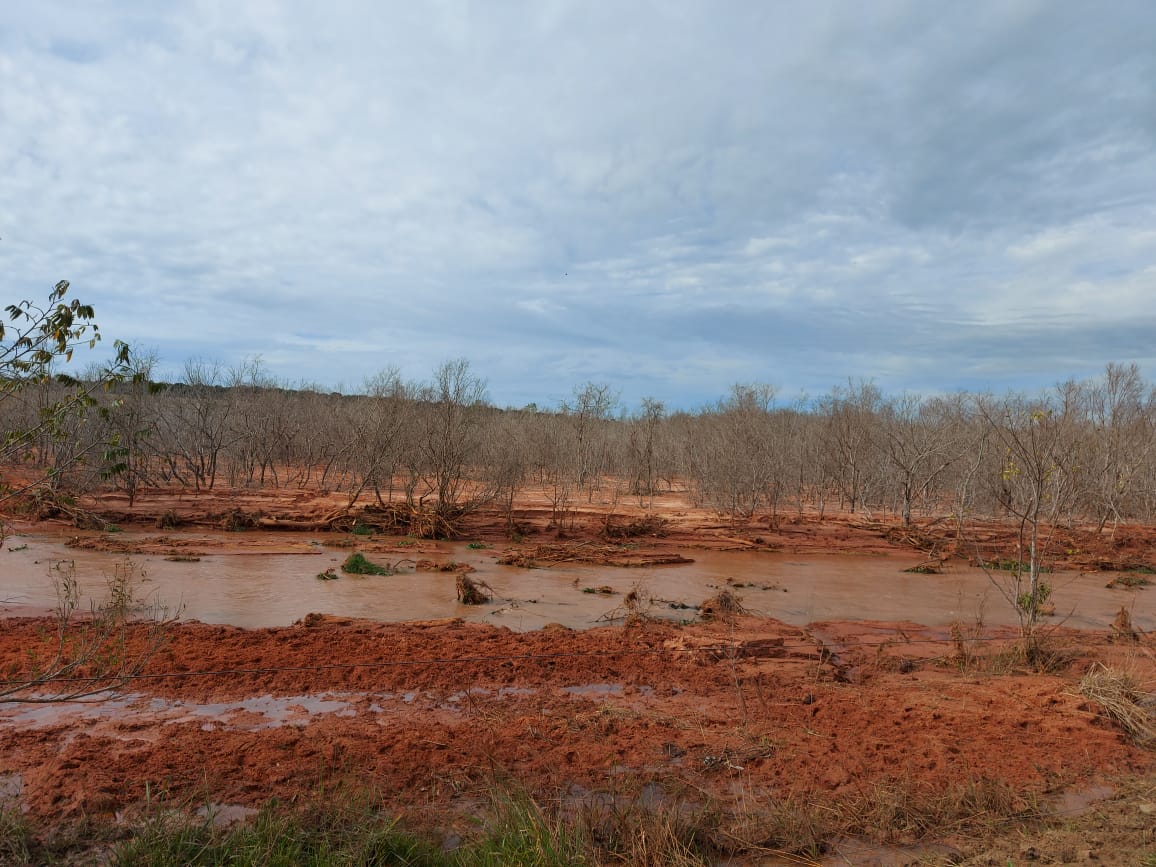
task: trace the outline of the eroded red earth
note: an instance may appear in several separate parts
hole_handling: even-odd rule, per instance
[[[91,705],[0,705],[0,777],[18,775],[21,801],[37,820],[116,814],[159,794],[246,806],[311,793],[345,775],[373,784],[402,814],[446,817],[470,808],[494,779],[511,777],[539,793],[603,791],[655,782],[668,796],[727,805],[737,813],[794,793],[820,798],[865,791],[880,783],[938,786],[985,778],[1042,794],[1154,771],[1154,753],[1138,748],[1076,686],[1094,660],[1128,666],[1143,683],[1156,676],[1151,640],[1057,630],[1048,639],[1066,655],[1054,674],[1036,674],[1019,665],[983,663],[1012,643],[1013,634],[952,636],[914,623],[833,622],[799,628],[750,616],[685,626],[645,621],[581,631],[552,627],[525,633],[457,621],[389,624],[311,616],[289,628],[250,630],[193,623],[175,625],[144,673],[116,702]],[[907,528],[854,516],[786,515],[773,525],[734,526],[671,495],[656,511],[667,521],[661,532],[636,540],[642,549],[744,546],[793,551],[923,551],[931,557],[964,556],[955,526],[942,522]],[[330,513],[335,501],[322,495],[231,494],[194,497],[160,493],[140,497],[131,509],[112,494],[89,504],[118,521],[147,524],[175,511],[183,526],[211,526],[232,509],[301,522]],[[1094,568],[1152,561],[1152,529],[1128,527],[1110,534],[1071,529],[1057,550],[1067,566]],[[589,509],[558,540],[542,502],[529,499],[518,512],[525,547],[560,544],[598,548],[610,509]],[[0,670],[14,678],[47,621],[15,618],[0,623]],[[1008,554],[1013,529],[993,520],[970,533],[995,554]],[[495,514],[476,517],[463,532],[469,538],[504,539],[504,518]],[[613,514],[627,519],[645,512],[615,505]]]

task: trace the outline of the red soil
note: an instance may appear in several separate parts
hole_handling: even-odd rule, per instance
[[[631,543],[653,550],[673,552],[689,548],[730,549],[763,549],[802,554],[843,552],[861,554],[919,551],[932,559],[976,559],[1017,558],[1015,521],[970,517],[962,529],[953,518],[918,519],[905,527],[893,516],[876,516],[807,508],[737,522],[711,510],[692,506],[685,491],[666,492],[641,505],[638,499],[603,495],[574,509],[559,526],[552,522],[547,492],[530,490],[520,496],[512,517],[519,537],[529,544]],[[337,516],[357,517],[368,504],[362,501],[350,507],[345,496],[326,491],[219,488],[198,492],[160,488],[139,490],[131,505],[125,493],[111,490],[81,498],[79,506],[113,524],[171,529],[233,529],[239,527],[270,529],[268,540],[257,546],[270,553],[292,549],[292,543],[278,542],[276,529],[323,529]],[[1094,525],[1071,525],[1046,533],[1048,565],[1058,569],[1119,570],[1143,566],[1156,567],[1156,526],[1124,525],[1099,531]],[[492,506],[459,520],[458,537],[509,544],[508,519]],[[164,553],[175,543],[162,532],[143,553]],[[128,544],[104,536],[82,543],[92,547]],[[204,543],[218,549],[225,544],[218,540]],[[81,539],[94,534],[80,530]],[[254,546],[251,540],[234,545]]]
[[[158,792],[246,805],[311,792],[325,776],[352,773],[393,797],[401,808],[446,808],[496,773],[508,772],[535,790],[607,787],[624,772],[677,791],[688,785],[726,801],[738,783],[745,791],[857,791],[884,780],[940,785],[983,776],[1037,790],[1153,768],[1153,754],[1137,749],[1073,688],[1073,670],[1057,676],[968,674],[927,654],[950,657],[952,647],[915,624],[824,624],[811,631],[747,617],[731,624],[679,627],[653,624],[575,632],[558,628],[523,634],[459,622],[390,625],[315,617],[293,628],[250,631],[192,623],[176,627],[148,673],[189,672],[190,676],[138,680],[132,687],[142,708],[153,698],[199,703],[230,703],[256,696],[334,695],[349,702],[346,714],[299,712],[282,726],[254,727],[267,719],[236,707],[212,716],[172,721],[171,714],[142,712],[84,723],[68,713],[42,727],[0,723],[1,772],[22,775],[25,802],[36,816],[52,818],[114,811]],[[0,634],[0,667],[11,672],[44,623],[8,620]],[[1100,638],[1089,653],[1103,655],[1114,651]],[[20,710],[9,705],[0,720]]]
[[[880,782],[939,785],[985,777],[1041,792],[1154,769],[1154,755],[1130,744],[1120,729],[1077,692],[1076,681],[1093,659],[1126,660],[1146,682],[1156,673],[1150,639],[1123,646],[1093,634],[1056,634],[1052,641],[1075,648],[1069,664],[1056,675],[1037,675],[1011,666],[998,675],[962,666],[950,639],[916,624],[824,623],[802,629],[755,617],[686,627],[646,622],[579,632],[553,627],[530,633],[456,622],[385,624],[311,616],[292,628],[249,630],[187,622],[171,629],[167,643],[148,665],[149,678],[132,683],[135,704],[125,712],[87,721],[65,704],[45,724],[17,723],[22,706],[0,704],[0,774],[20,774],[23,801],[34,816],[46,820],[114,812],[159,793],[239,805],[306,794],[346,774],[372,784],[406,813],[467,808],[494,776],[511,775],[535,791],[620,788],[625,780],[658,782],[666,792],[736,804],[765,794],[865,792]],[[849,516],[791,515],[774,524],[733,525],[668,495],[657,510],[669,522],[660,534],[639,539],[644,548],[670,552],[697,546],[858,552],[924,549],[931,556],[963,555],[947,521],[908,529]],[[225,492],[194,497],[149,491],[131,507],[116,495],[103,495],[87,505],[121,522],[153,522],[172,509],[186,526],[208,526],[233,509],[300,521],[330,513],[338,498],[298,492]],[[1060,550],[1068,565],[1151,561],[1153,529],[1130,527],[1113,535],[1066,529]],[[231,707],[197,718],[159,702],[234,703],[251,697],[329,696],[348,703],[340,713],[291,708],[276,724],[258,709]],[[15,677],[44,620],[0,620],[0,672]],[[543,504],[530,498],[517,514],[529,546],[558,541]],[[610,509],[604,504],[583,514],[562,542],[577,547],[597,540]],[[466,538],[504,539],[504,518],[491,514],[473,518],[462,531]],[[1007,554],[1012,528],[993,520],[977,532],[992,554]],[[636,517],[644,511],[618,506],[614,516]]]

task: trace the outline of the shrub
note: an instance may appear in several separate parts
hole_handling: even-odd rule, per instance
[[[356,552],[348,556],[342,565],[342,571],[348,574],[361,575],[393,575],[393,571],[387,567],[370,561],[360,552]]]

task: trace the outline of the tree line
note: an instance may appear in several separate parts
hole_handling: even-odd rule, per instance
[[[360,394],[341,394],[279,383],[254,359],[234,366],[200,360],[187,362],[178,383],[154,382],[155,357],[137,354],[105,391],[88,389],[83,408],[41,421],[77,383],[44,376],[8,390],[0,404],[0,426],[23,435],[6,447],[5,459],[34,466],[50,492],[69,493],[109,484],[134,497],[141,488],[173,486],[207,491],[223,486],[341,491],[349,503],[404,504],[455,519],[485,504],[496,504],[512,523],[517,494],[531,488],[546,493],[556,525],[565,526],[581,503],[632,500],[645,507],[666,490],[685,490],[696,504],[715,509],[730,519],[774,522],[796,510],[840,511],[912,521],[921,516],[1013,516],[1022,520],[1093,522],[1100,530],[1123,521],[1151,521],[1156,507],[1156,390],[1133,364],[1109,364],[1102,375],[1031,394],[884,395],[871,381],[851,380],[815,399],[783,404],[768,384],[743,384],[697,411],[673,411],[649,397],[631,409],[621,407],[610,384],[587,382],[556,408],[499,409],[488,401],[486,385],[465,360],[446,361],[426,381],[405,382],[394,368],[369,378]]]

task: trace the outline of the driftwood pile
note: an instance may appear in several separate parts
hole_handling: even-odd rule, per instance
[[[457,533],[456,525],[461,516],[460,511],[401,503],[391,503],[384,505],[369,505],[356,513],[346,506],[314,519],[290,519],[267,516],[252,516],[253,525],[265,529],[278,529],[304,531],[320,531],[327,530],[351,532],[358,528],[365,528],[371,531],[399,535],[409,535],[424,539],[442,539],[454,537]]]
[[[613,515],[607,515],[603,522],[602,535],[609,540],[635,538],[643,536],[665,536],[669,522],[665,518],[655,515],[648,515],[632,521],[618,522]]]
[[[605,544],[591,541],[574,544],[554,543],[545,543],[507,551],[497,562],[502,565],[511,565],[527,568],[535,568],[564,563],[579,563],[630,568],[693,563],[693,560],[676,553],[656,551],[640,551],[619,545]]]

